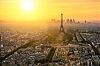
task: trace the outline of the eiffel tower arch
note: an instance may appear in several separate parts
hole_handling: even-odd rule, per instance
[[[63,14],[61,12],[61,23],[60,28],[60,32],[65,33],[65,31],[63,25]]]

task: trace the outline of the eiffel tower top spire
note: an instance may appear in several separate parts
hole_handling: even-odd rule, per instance
[[[63,13],[61,13],[61,25],[63,25]]]
[[[63,13],[61,13],[61,20],[60,31],[61,32],[65,33],[65,31],[63,25]]]

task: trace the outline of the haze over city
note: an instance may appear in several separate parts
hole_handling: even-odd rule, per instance
[[[100,66],[100,0],[0,0],[0,66]]]

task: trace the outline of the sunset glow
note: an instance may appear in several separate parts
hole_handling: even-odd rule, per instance
[[[23,11],[30,11],[35,9],[35,2],[34,2],[31,0],[22,0],[21,6],[22,6]]]
[[[100,4],[99,0],[98,1],[96,0],[97,1],[93,0],[82,0],[84,1],[78,0],[0,0],[0,20],[17,21],[21,21],[19,20],[24,21],[22,20],[27,21],[42,20],[49,20],[54,18],[55,19],[59,19],[59,17],[58,17],[62,11],[64,15],[64,18],[74,18],[78,20],[84,20],[82,19],[93,20],[100,20],[99,17],[100,19]]]

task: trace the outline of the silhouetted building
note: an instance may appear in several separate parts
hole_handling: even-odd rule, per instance
[[[61,32],[65,33],[65,31],[63,25],[63,14],[61,12],[61,20],[60,31]]]

